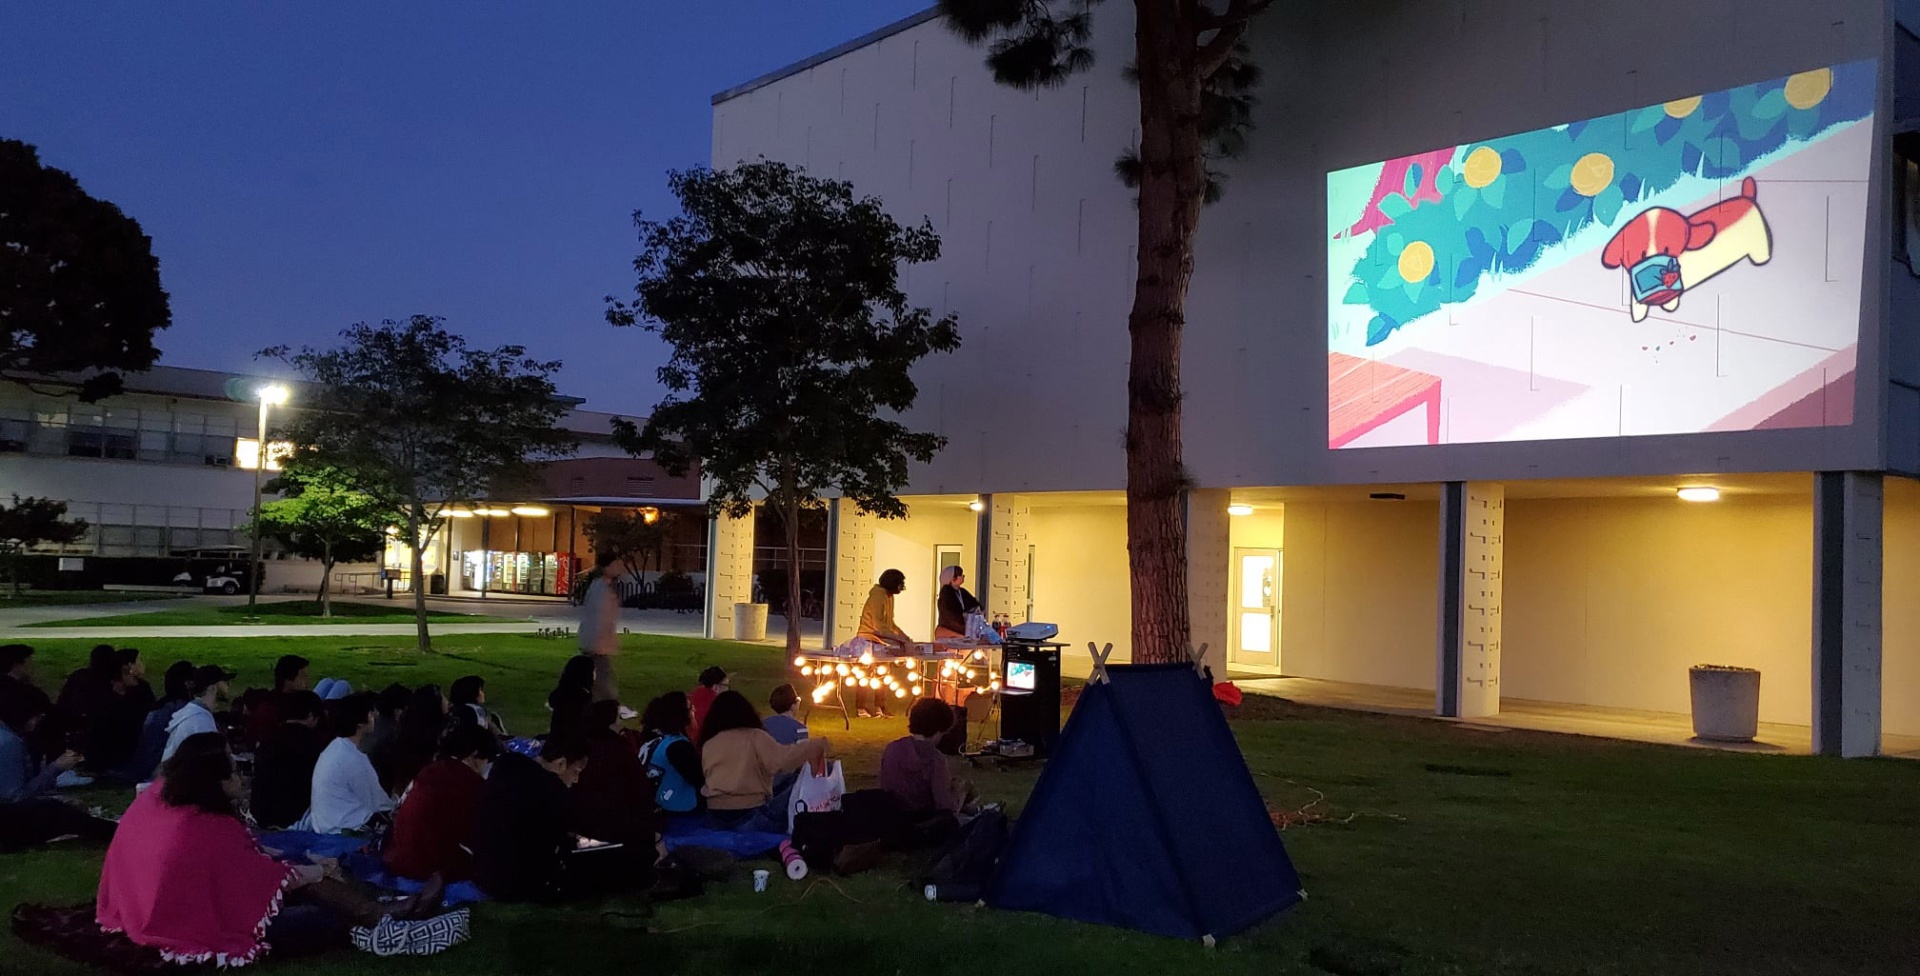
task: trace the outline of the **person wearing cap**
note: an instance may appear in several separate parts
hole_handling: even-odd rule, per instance
[[[161,757],[163,763],[172,756],[182,742],[192,735],[219,731],[214,711],[219,699],[228,693],[228,682],[235,678],[235,673],[217,665],[204,665],[196,669],[189,684],[190,699],[174,715],[167,726],[168,738]]]

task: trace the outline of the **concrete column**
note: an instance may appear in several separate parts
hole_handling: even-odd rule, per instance
[[[1820,472],[1815,475],[1814,515],[1813,674],[1813,748],[1818,754],[1851,757],[1875,755],[1880,751],[1882,686],[1883,482],[1878,473]]]
[[[1204,643],[1211,648],[1208,655],[1217,679],[1225,680],[1230,651],[1229,607],[1232,601],[1230,582],[1232,555],[1228,490],[1196,489],[1185,492],[1184,509],[1187,533],[1187,562],[1190,641],[1196,649]]]
[[[734,608],[736,603],[751,601],[753,592],[754,519],[750,517],[738,519],[717,515],[709,519],[706,597],[704,632],[709,639],[732,639],[734,632]]]
[[[994,614],[1006,613],[1014,623],[1024,622],[1028,596],[1029,529],[1030,507],[1027,496],[1016,494],[982,495],[984,509],[981,515],[982,559],[984,570],[980,577],[980,589],[976,594],[990,620]]]
[[[1443,485],[1441,512],[1441,581],[1436,711],[1450,717],[1483,717],[1500,713],[1501,634],[1504,510],[1504,486],[1497,483],[1450,482]]]
[[[831,648],[851,640],[855,635],[867,595],[876,582],[874,560],[874,533],[876,518],[859,512],[852,501],[841,498],[832,500],[829,509],[828,597],[825,603],[824,646]]]

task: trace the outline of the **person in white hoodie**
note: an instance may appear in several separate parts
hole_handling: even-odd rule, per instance
[[[370,759],[359,749],[360,740],[372,727],[377,706],[377,696],[363,691],[328,703],[328,719],[335,737],[322,752],[313,770],[310,809],[295,829],[327,834],[340,834],[366,830],[375,817],[392,812],[396,806],[394,799],[386,792]]]
[[[174,713],[167,726],[167,739],[162,751],[161,762],[168,760],[185,740],[195,734],[220,732],[214,710],[219,700],[228,695],[228,683],[235,677],[235,673],[217,665],[203,665],[195,670],[188,684],[189,700]]]

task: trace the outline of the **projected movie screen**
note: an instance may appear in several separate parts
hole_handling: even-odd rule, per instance
[[[1505,137],[1453,146],[1328,174],[1329,445],[1336,448],[1499,442],[1834,426],[1852,423],[1875,97],[1875,62],[1863,60]]]

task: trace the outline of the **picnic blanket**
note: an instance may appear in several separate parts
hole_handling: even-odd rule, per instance
[[[729,830],[722,828],[704,813],[670,818],[668,826],[661,836],[669,852],[688,846],[718,849],[739,857],[747,858],[765,855],[775,851],[787,837],[780,833]]]
[[[261,835],[258,840],[262,847],[278,852],[280,860],[290,863],[305,863],[310,855],[337,859],[343,871],[356,879],[379,888],[411,894],[425,886],[423,881],[399,876],[388,871],[379,857],[367,849],[369,843],[363,838],[323,834],[307,831],[288,830]],[[449,907],[490,900],[482,890],[470,882],[447,884],[442,904]]]

